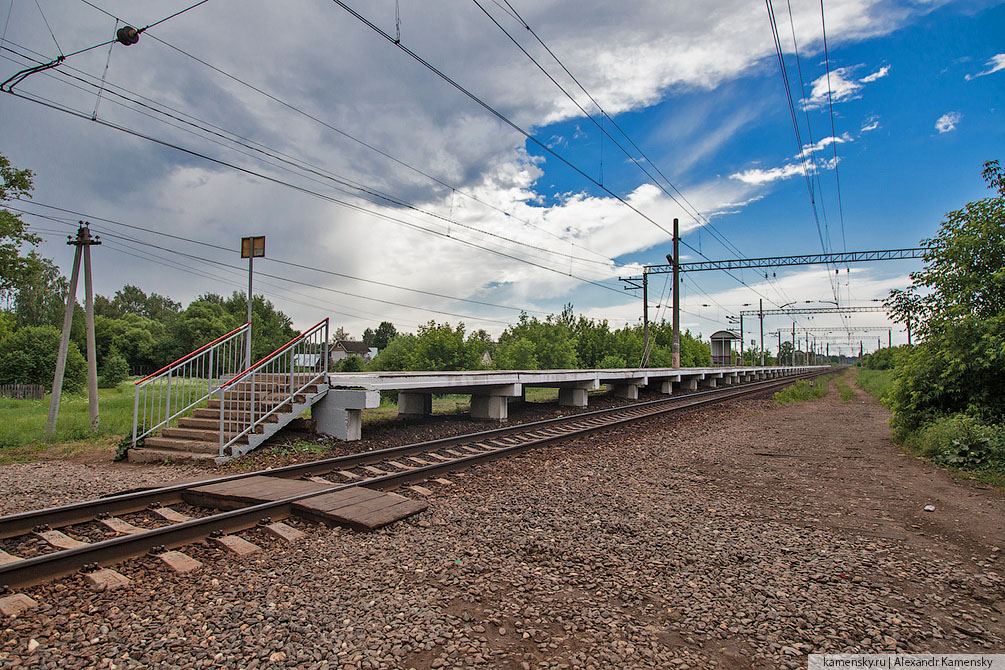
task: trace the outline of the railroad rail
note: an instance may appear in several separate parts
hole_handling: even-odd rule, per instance
[[[233,533],[252,528],[267,519],[277,521],[294,515],[293,505],[308,498],[362,486],[382,491],[537,447],[550,445],[681,410],[770,391],[795,382],[831,372],[825,368],[790,377],[701,392],[461,435],[265,470],[118,494],[103,498],[0,517],[0,559],[10,561],[0,565],[0,585],[12,588],[34,585],[99,565],[106,566],[149,553],[158,553],[225,533]],[[278,500],[191,518],[171,510],[170,506],[185,502],[182,494],[191,489],[263,475],[288,479],[306,478],[332,486]],[[33,536],[45,537],[61,528],[78,527],[78,535],[86,537],[114,531],[117,524],[122,535],[85,544],[61,533],[73,546],[19,559],[5,552]],[[149,525],[151,516],[159,516],[164,525],[143,530],[120,516],[139,513]],[[339,477],[342,481],[323,480],[320,476]],[[99,532],[91,524],[104,523]]]

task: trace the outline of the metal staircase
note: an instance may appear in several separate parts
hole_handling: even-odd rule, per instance
[[[176,460],[225,462],[255,449],[327,394],[328,323],[325,319],[250,367],[235,374],[220,372],[209,360],[218,349],[227,363],[244,360],[240,350],[245,337],[247,324],[198,350],[138,383],[134,419],[133,446],[128,453],[129,460],[135,462]],[[143,425],[153,424],[142,430],[138,425],[142,397]],[[201,378],[197,372],[209,370],[209,375]]]

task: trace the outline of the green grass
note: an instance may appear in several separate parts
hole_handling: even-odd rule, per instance
[[[891,370],[877,370],[858,368],[855,383],[857,386],[876,398],[885,403],[889,391],[892,385],[893,377]]]
[[[134,384],[127,380],[113,389],[99,389],[99,427],[95,432],[90,429],[87,393],[80,394],[64,394],[61,399],[59,416],[55,433],[51,439],[44,435],[50,400],[49,394],[40,400],[28,400],[0,398],[0,413],[4,418],[0,423],[0,465],[37,460],[54,452],[59,455],[70,455],[95,446],[107,446],[132,430]]]
[[[815,380],[801,380],[774,394],[774,399],[777,404],[790,404],[823,397],[827,392],[829,375]]]
[[[846,382],[845,377],[845,373],[843,373],[834,379],[840,395],[841,401],[846,403],[853,401],[856,397],[856,393]]]

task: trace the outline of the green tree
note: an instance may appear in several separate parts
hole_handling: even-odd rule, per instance
[[[26,258],[22,253],[24,245],[35,246],[41,241],[39,237],[30,233],[27,224],[19,216],[5,209],[0,209],[0,297],[9,304],[11,292],[16,293],[26,270]],[[33,173],[29,170],[15,168],[5,156],[0,153],[0,201],[8,201],[31,197],[33,186]]]
[[[408,370],[413,369],[413,352],[416,346],[416,337],[411,334],[400,334],[388,342],[387,346],[378,353],[377,357],[370,362],[369,369],[377,371],[385,370],[390,371]]]
[[[340,360],[336,366],[336,372],[363,372],[366,368],[364,360],[359,355],[352,355]]]
[[[14,313],[17,327],[50,325],[61,328],[66,301],[69,291],[68,281],[60,275],[59,269],[49,260],[32,251],[23,258],[14,297]]]
[[[523,337],[518,337],[514,339],[509,339],[499,344],[494,359],[494,367],[499,370],[534,370],[539,369],[538,359],[535,353],[535,345],[529,340]]]
[[[419,327],[412,353],[411,370],[448,370],[453,371],[478,369],[480,365],[480,353],[465,340],[465,327],[463,323],[459,323],[456,328],[452,328],[449,323],[439,324],[432,321]]]
[[[1005,418],[1005,396],[1002,392],[1002,381],[1005,377],[1005,173],[997,161],[986,162],[983,175],[990,189],[997,191],[997,195],[966,204],[962,209],[949,212],[936,237],[923,241],[925,266],[911,275],[913,285],[911,290],[920,306],[917,330],[922,342],[906,355],[897,370],[889,398],[894,412],[894,425],[902,435],[913,431],[946,415],[966,414],[987,423],[1001,423]]]
[[[54,375],[60,340],[60,331],[53,326],[29,326],[18,330],[0,343],[0,383],[15,383],[38,384],[51,387]],[[86,362],[74,343],[70,342],[67,357],[63,383],[63,392],[74,392],[81,389],[86,383]]]
[[[104,360],[100,371],[99,386],[103,388],[113,388],[126,379],[129,374],[129,364],[125,358],[113,347]]]
[[[545,321],[529,317],[526,313],[521,314],[518,324],[507,328],[499,338],[500,349],[511,340],[523,338],[534,344],[534,352],[540,369],[570,369],[578,367],[578,358],[576,348],[577,343],[571,323],[571,306],[567,306],[562,315],[549,315]]]
[[[381,350],[387,347],[388,343],[398,334],[396,328],[391,322],[384,321],[379,324],[376,330],[368,328],[364,331],[363,337],[363,341],[367,346]]]

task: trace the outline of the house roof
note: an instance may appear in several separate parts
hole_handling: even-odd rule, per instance
[[[360,341],[342,340],[338,340],[335,345],[348,353],[363,355],[369,353],[370,348],[365,343]]]

